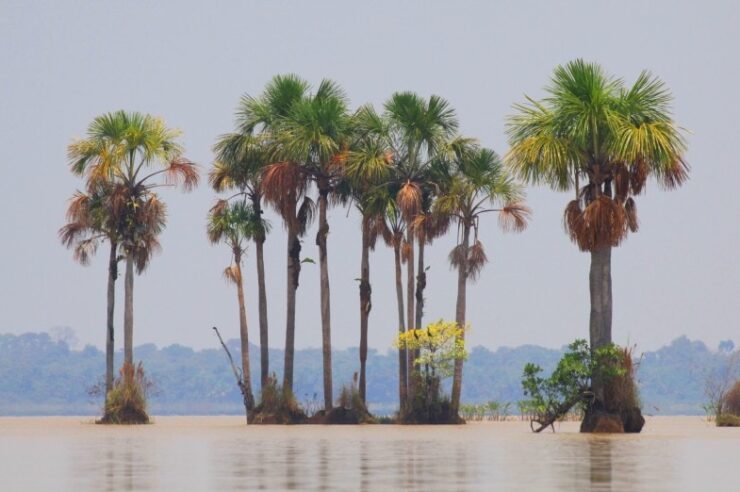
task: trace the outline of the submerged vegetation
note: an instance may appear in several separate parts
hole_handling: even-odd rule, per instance
[[[302,263],[315,261],[302,256],[303,241],[315,220],[318,257],[321,331],[323,409],[311,417],[323,421],[373,421],[367,409],[367,347],[372,305],[371,254],[379,238],[394,249],[396,287],[399,421],[413,423],[460,423],[468,285],[480,276],[489,257],[478,233],[486,216],[497,216],[502,231],[522,232],[531,218],[520,179],[531,184],[545,183],[560,191],[576,191],[565,212],[565,230],[581,250],[591,252],[591,299],[590,344],[575,342],[550,378],[541,378],[539,366],[526,366],[524,387],[531,399],[525,406],[544,428],[579,404],[585,412],[584,428],[599,427],[599,415],[618,415],[625,429],[640,420],[630,354],[612,346],[611,249],[638,228],[635,197],[643,192],[650,175],[666,188],[679,187],[688,177],[683,136],[670,114],[670,94],[661,81],[644,71],[631,87],[608,75],[599,65],[578,60],[556,68],[546,99],[516,106],[517,114],[509,118],[507,130],[512,146],[505,159],[461,132],[456,110],[440,95],[423,97],[411,91],[392,93],[379,112],[371,104],[352,109],[345,91],[335,82],[324,78],[316,87],[296,75],[277,75],[256,95],[244,95],[238,105],[234,130],[217,138],[208,182],[218,195],[208,214],[207,236],[213,244],[224,243],[231,250],[231,262],[223,274],[237,289],[241,368],[234,368],[249,422],[300,423],[308,418],[293,396],[297,297]],[[102,239],[109,243],[107,323],[107,391],[112,393],[114,288],[119,261],[125,262],[124,345],[126,367],[133,366],[133,271],[142,272],[160,246],[159,237],[166,224],[166,210],[154,188],[178,184],[188,191],[196,186],[200,177],[194,164],[184,157],[178,133],[153,116],[120,111],[95,118],[86,137],[69,145],[71,171],[85,179],[85,191],[77,193],[70,204],[67,225],[59,232],[62,240],[84,264]],[[360,212],[362,236],[359,267],[359,377],[341,391],[335,407],[332,353],[328,208],[352,205]],[[264,248],[270,228],[263,215],[266,205],[278,212],[286,232],[286,335],[281,386],[270,372]],[[448,260],[458,274],[454,322],[436,322],[422,329],[428,274],[425,251],[453,225],[457,226],[457,240]],[[255,244],[260,336],[260,402],[255,404],[251,377],[248,322],[242,265],[250,243]],[[442,381],[452,378],[450,396],[443,394]]]

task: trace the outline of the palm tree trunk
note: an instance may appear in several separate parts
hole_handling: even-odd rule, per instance
[[[293,385],[294,350],[295,340],[295,315],[296,293],[298,286],[300,270],[300,253],[301,247],[296,228],[294,224],[289,225],[287,244],[287,287],[286,330],[285,353],[283,383],[283,390],[292,393]]]
[[[360,297],[360,364],[359,393],[362,401],[366,403],[366,364],[368,348],[368,325],[369,315],[371,308],[371,291],[369,267],[369,251],[370,249],[369,232],[363,219],[362,230],[362,242],[361,269],[359,293]]]
[[[265,241],[265,233],[263,229],[255,238],[258,288],[258,304],[260,331],[260,345],[261,387],[266,386],[269,375],[269,353],[268,334],[269,336],[268,324],[264,259],[263,249]],[[254,213],[261,219],[262,215],[261,198],[260,194],[253,194],[252,199]]]
[[[332,376],[331,333],[330,308],[330,290],[328,270],[327,247],[327,239],[329,228],[327,218],[328,190],[320,190],[318,203],[319,207],[319,229],[316,238],[316,243],[319,249],[320,279],[320,293],[322,336],[323,368],[324,397],[325,411],[330,411],[333,405]]]
[[[396,242],[394,245],[395,267],[395,278],[397,302],[398,314],[398,329],[400,335],[406,331],[405,328],[404,303],[403,294],[400,243]],[[399,349],[399,404],[402,411],[407,406],[407,387],[408,383],[407,370],[407,354],[405,349]]]
[[[470,238],[470,225],[463,225],[462,257],[458,270],[458,277],[456,311],[456,322],[460,328],[464,328],[466,321],[466,292],[468,272],[468,254]],[[458,414],[461,394],[463,363],[463,359],[455,359],[453,381],[451,400],[452,414],[454,416]],[[460,335],[460,339],[464,340],[465,333],[463,329]]]
[[[418,244],[418,265],[416,277],[416,287],[415,298],[416,302],[415,309],[415,320],[414,327],[420,330],[423,326],[422,321],[424,305],[424,291],[426,284],[425,259],[425,248],[426,238],[422,226],[419,231]],[[414,349],[411,354],[412,362],[420,356],[420,349]]]
[[[128,252],[126,260],[124,303],[124,364],[133,364],[133,299],[134,277],[134,262],[132,253]]]
[[[115,284],[117,277],[117,252],[118,246],[116,241],[110,241],[110,253],[108,269],[107,298],[107,321],[106,348],[106,374],[105,378],[106,390],[106,397],[113,387],[114,371],[114,317],[115,295]]]
[[[414,307],[415,291],[414,258],[414,237],[410,223],[407,229],[407,245],[408,249],[407,268],[407,330],[419,328],[415,326],[415,311]],[[414,395],[414,362],[413,351],[407,351],[407,375],[408,387],[407,398],[413,401]]]
[[[418,259],[418,272],[416,276],[417,281],[415,299],[416,299],[415,318],[415,327],[420,329],[423,325],[422,323],[424,303],[424,290],[426,286],[425,255],[425,248],[426,238],[423,229],[419,231],[419,244],[418,248],[419,252]]]
[[[241,347],[243,396],[246,413],[252,410],[254,406],[254,399],[251,384],[251,376],[249,356],[248,325],[247,320],[241,265],[241,252],[235,251],[234,255],[237,273],[237,288],[239,311],[240,335]]]
[[[612,343],[612,292],[611,269],[611,247],[609,246],[591,252],[591,262],[589,279],[591,308],[590,315],[590,343],[592,351]],[[604,402],[603,386],[601,382],[594,380],[593,389],[597,400]]]

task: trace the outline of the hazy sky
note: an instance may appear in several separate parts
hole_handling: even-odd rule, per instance
[[[646,67],[662,78],[675,94],[675,119],[690,131],[688,160],[692,167],[691,180],[682,190],[666,193],[652,183],[638,202],[642,228],[613,253],[614,340],[651,350],[684,333],[715,346],[720,339],[738,338],[739,222],[740,88],[740,2],[655,1],[363,2],[48,1],[38,2],[0,0],[0,227],[0,332],[39,331],[62,325],[73,327],[82,343],[104,344],[107,248],[103,247],[90,267],[79,266],[57,238],[69,196],[83,184],[67,170],[65,151],[72,137],[81,137],[94,116],[117,109],[137,110],[164,117],[169,125],[182,129],[186,154],[206,172],[212,161],[211,147],[217,136],[232,129],[234,111],[242,93],[258,94],[273,74],[295,72],[315,84],[323,77],[333,78],[346,89],[354,106],[369,102],[379,106],[394,90],[443,95],[457,109],[463,133],[505,154],[504,118],[525,93],[538,98],[554,67],[579,56],[599,62],[629,83]],[[521,235],[500,233],[492,216],[482,220],[482,238],[491,261],[468,295],[471,342],[491,348],[529,343],[556,347],[588,334],[588,255],[578,251],[562,231],[562,210],[570,197],[544,188],[528,188],[528,201],[535,214],[529,229]],[[205,185],[191,194],[163,191],[169,210],[168,228],[162,237],[164,251],[135,283],[135,343],[184,344],[199,347],[217,347],[210,327],[218,324],[228,337],[238,337],[236,293],[220,276],[230,257],[226,246],[210,246],[204,232],[206,214],[216,195]],[[330,215],[329,252],[334,346],[341,348],[359,344],[358,287],[360,252],[359,218],[354,212],[336,208]],[[392,251],[381,245],[371,258],[373,301],[369,339],[372,348],[389,349],[396,326]],[[285,237],[279,218],[269,213],[273,228],[266,250],[270,346],[281,347],[284,341]],[[455,237],[451,233],[430,247],[426,319],[454,318],[456,276],[446,262]],[[306,264],[298,293],[297,346],[319,346],[318,266]],[[258,341],[254,257],[249,252],[245,277],[252,341]],[[317,257],[313,230],[304,242],[304,255]],[[122,327],[123,281],[118,284],[117,329]]]

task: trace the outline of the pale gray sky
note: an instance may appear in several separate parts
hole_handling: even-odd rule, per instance
[[[82,342],[102,346],[104,339],[106,267],[104,248],[89,268],[76,264],[57,239],[68,197],[83,184],[69,173],[64,152],[71,138],[82,136],[92,117],[119,108],[149,112],[183,130],[187,155],[208,170],[214,138],[232,128],[234,110],[242,93],[258,94],[272,75],[294,71],[315,84],[323,77],[334,78],[347,90],[354,106],[369,102],[379,105],[395,90],[443,95],[457,109],[464,133],[505,154],[504,118],[525,93],[539,97],[555,65],[580,57],[597,61],[629,82],[645,67],[661,77],[674,92],[676,120],[691,130],[689,158],[692,180],[682,189],[667,194],[652,184],[638,203],[642,228],[613,253],[615,341],[652,349],[682,334],[716,345],[719,339],[738,338],[738,301],[740,273],[735,250],[740,245],[738,192],[740,143],[740,64],[738,60],[740,3],[733,1],[667,1],[355,2],[55,1],[39,2],[0,0],[0,230],[0,332],[40,331],[58,325],[72,326]],[[527,197],[535,215],[529,230],[520,235],[502,235],[493,216],[482,222],[482,238],[492,261],[469,292],[470,342],[491,348],[528,343],[557,347],[588,333],[588,254],[580,253],[561,230],[562,211],[569,197],[543,188],[529,188]],[[220,276],[229,259],[228,249],[208,244],[204,231],[205,215],[215,196],[205,185],[189,195],[164,191],[171,218],[162,239],[164,251],[136,281],[135,342],[216,347],[210,326],[219,325],[228,337],[237,337],[236,293]],[[357,346],[359,337],[357,287],[360,253],[357,215],[338,209],[332,211],[329,253],[332,294],[333,341],[336,347]],[[369,335],[371,348],[388,349],[396,328],[392,252],[381,245],[372,257],[373,308]],[[268,238],[266,255],[271,346],[281,347],[284,340],[284,235],[279,219],[270,213],[274,231]],[[453,233],[431,246],[426,320],[454,317],[455,277],[446,264]],[[299,288],[297,346],[320,346],[317,266],[305,265]],[[248,256],[246,277],[252,341],[258,341],[253,259]],[[316,256],[312,232],[303,245],[306,256]],[[117,327],[121,328],[122,285],[120,281]]]

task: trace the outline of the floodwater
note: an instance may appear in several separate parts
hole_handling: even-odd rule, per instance
[[[641,435],[602,436],[577,434],[577,423],[561,423],[556,432],[531,433],[527,423],[518,421],[475,423],[462,426],[245,426],[240,417],[159,417],[153,425],[128,427],[94,425],[89,418],[0,418],[0,491],[212,490],[447,490],[644,490],[648,491],[715,490],[740,491],[740,428],[719,429],[698,417],[650,417]]]

